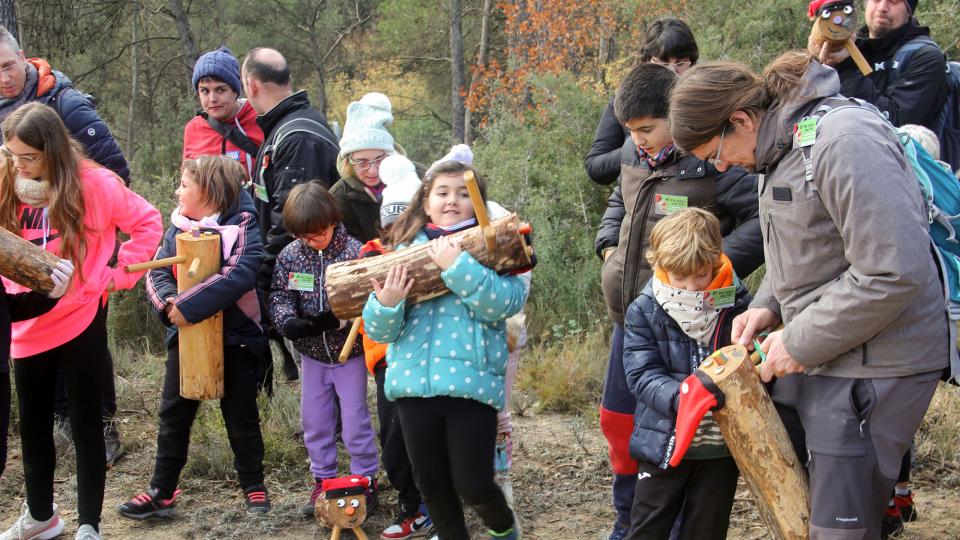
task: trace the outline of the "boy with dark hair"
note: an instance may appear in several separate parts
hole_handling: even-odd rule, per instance
[[[638,463],[629,454],[628,443],[632,432],[636,401],[626,382],[623,366],[623,336],[624,312],[653,274],[650,266],[643,258],[653,226],[661,219],[688,207],[704,208],[718,217],[723,238],[723,248],[738,275],[748,275],[763,262],[763,243],[759,226],[756,177],[737,167],[721,173],[708,163],[693,156],[681,155],[674,147],[667,121],[669,93],[678,77],[673,71],[657,64],[647,63],[636,66],[621,83],[614,100],[614,109],[620,122],[631,133],[621,150],[621,181],[609,199],[596,241],[597,253],[605,260],[601,272],[605,302],[614,325],[609,363],[600,414],[602,430],[607,441],[614,475],[613,490],[617,519],[610,536],[611,540],[625,538],[633,504]]]

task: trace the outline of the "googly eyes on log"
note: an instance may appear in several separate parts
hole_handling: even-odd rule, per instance
[[[853,13],[853,6],[848,6],[850,5],[846,6],[843,9],[844,14],[849,15]]]
[[[830,17],[830,13],[831,13],[829,9],[823,9],[821,13],[821,17],[825,19],[829,19]]]
[[[360,504],[360,501],[357,499],[353,499],[350,503],[350,505],[354,508],[358,508]]]
[[[338,499],[337,502],[337,506],[340,508],[344,508],[346,505],[346,501],[343,499]]]

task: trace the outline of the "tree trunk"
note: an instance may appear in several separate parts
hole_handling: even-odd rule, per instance
[[[192,71],[199,57],[199,52],[192,36],[188,16],[183,7],[182,0],[170,0],[170,10],[176,24],[184,56],[184,61],[188,69]]]
[[[489,26],[492,0],[484,0],[481,16],[481,30],[480,39],[476,63],[477,70],[482,69],[486,64],[486,59],[489,43]],[[472,145],[474,140],[474,129],[471,109],[465,109],[465,116],[464,125],[465,133],[464,140],[466,144]],[[474,85],[474,80],[471,80],[471,89]]]
[[[53,282],[49,275],[61,258],[0,227],[0,274],[19,284],[41,293],[49,293],[53,288]]]
[[[19,35],[15,1],[13,0],[0,0],[0,24],[8,30],[19,43]]]
[[[439,296],[449,292],[440,275],[440,269],[430,258],[427,252],[430,243],[426,242],[380,256],[364,258],[331,265],[326,271],[325,286],[330,307],[337,317],[345,320],[359,316],[372,288],[369,279],[373,278],[382,284],[389,269],[396,264],[407,265],[409,276],[414,279],[413,288],[407,298],[407,304],[413,304]],[[519,232],[520,225],[516,214],[491,222],[497,233],[497,249],[492,253],[486,249],[481,227],[474,227],[452,235],[462,241],[462,247],[483,265],[498,271],[514,269],[529,266],[532,253]]]
[[[805,473],[770,397],[760,381],[758,374],[744,347],[738,345],[726,347],[703,362],[699,369],[710,377],[725,396],[725,405],[712,411],[728,448],[755,497],[758,509],[772,537],[778,540],[807,540],[810,514],[808,485]]]
[[[464,50],[462,30],[462,0],[451,0],[450,25],[451,76],[452,122],[452,131],[453,139],[457,142],[463,142],[465,133],[464,125],[465,121],[465,113],[464,100],[462,94],[465,79],[464,72]]]
[[[134,127],[137,110],[136,106],[139,92],[139,59],[137,42],[139,39],[139,24],[140,12],[137,8],[132,15],[131,48],[131,90],[128,111],[125,155],[128,161],[132,160],[135,154],[135,131]]]

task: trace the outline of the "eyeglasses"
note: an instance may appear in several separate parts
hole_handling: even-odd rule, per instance
[[[5,145],[0,146],[0,151],[6,158],[14,160],[16,162],[25,162],[30,165],[35,165],[43,159],[43,155],[30,154],[20,155],[15,154]]]
[[[714,158],[707,160],[709,164],[715,167],[720,161],[720,155],[722,147],[724,137],[726,129],[726,126],[724,126],[721,132],[721,135],[716,155]]]
[[[352,165],[357,172],[364,172],[374,166],[379,167],[381,161],[385,159],[388,155],[383,153],[382,155],[372,160],[363,159],[359,159],[355,160],[351,157],[349,160]]]
[[[321,232],[307,235],[298,235],[297,238],[305,242],[317,242],[330,236],[331,236],[335,229],[334,225],[328,226],[328,228]]]
[[[692,62],[688,60],[684,61],[664,61],[656,57],[652,57],[649,62],[666,67],[678,73],[691,67]]]
[[[14,74],[14,70],[22,66],[21,62],[17,61],[17,62],[9,64],[0,68],[0,74],[7,75],[5,76],[12,77]]]

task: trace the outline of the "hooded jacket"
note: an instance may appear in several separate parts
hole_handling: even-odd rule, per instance
[[[163,232],[161,214],[142,197],[124,186],[115,173],[87,160],[80,163],[80,187],[85,210],[83,218],[85,253],[82,263],[74,273],[67,292],[52,310],[36,318],[13,324],[11,354],[15,358],[29,357],[55,348],[75,338],[87,328],[106,299],[108,287],[112,280],[115,290],[131,289],[145,272],[128,273],[122,269],[125,265],[152,260]],[[62,257],[60,232],[49,224],[45,208],[36,208],[20,203],[16,209],[21,230],[19,235],[34,244]],[[117,228],[130,237],[120,244],[115,268],[107,265],[113,256],[117,241]],[[4,280],[9,293],[26,292],[26,287]]]
[[[893,125],[918,124],[934,129],[939,114],[944,105],[947,94],[946,65],[943,52],[937,46],[930,44],[921,47],[912,54],[904,69],[894,69],[893,64],[896,53],[905,44],[920,36],[930,36],[929,28],[920,25],[913,16],[909,21],[882,38],[870,39],[867,27],[860,28],[856,38],[856,44],[874,70],[870,75],[864,76],[850,58],[835,66],[841,81],[840,93],[846,96],[860,98],[876,106]]]
[[[166,342],[168,349],[177,343],[178,328],[170,322],[164,310],[167,298],[174,298],[174,304],[189,323],[198,323],[223,310],[224,346],[246,345],[256,355],[261,358],[268,354],[267,341],[262,330],[260,303],[255,285],[263,255],[253,202],[248,193],[242,191],[238,203],[218,217],[219,225],[236,225],[241,229],[228,259],[223,261],[219,271],[182,293],[177,293],[177,279],[172,266],[155,269],[148,272],[146,286],[149,302],[166,329]],[[156,258],[170,257],[176,255],[176,236],[183,232],[173,224],[166,232]]]
[[[206,155],[225,155],[239,162],[247,172],[247,177],[252,179],[257,156],[249,154],[211,126],[204,113],[200,113],[185,125],[183,137],[183,149],[182,158],[186,160]],[[243,104],[237,114],[224,123],[244,134],[258,147],[263,143],[264,135],[256,120],[257,116],[249,101],[243,100]]]
[[[305,91],[300,91],[289,96],[265,113],[257,117],[257,122],[266,137],[260,149],[254,171],[255,175],[262,175],[267,201],[255,196],[255,202],[258,213],[265,256],[257,286],[263,291],[269,290],[276,257],[292,239],[283,225],[282,210],[289,192],[299,183],[318,180],[329,188],[337,181],[336,158],[339,152],[339,148],[323,114],[312,107]],[[304,132],[294,132],[284,137],[280,145],[273,150],[272,157],[265,161],[265,152],[274,145],[280,128],[291,121],[303,118],[311,120],[323,126],[317,128],[320,136]]]
[[[601,271],[602,287],[609,315],[616,324],[622,325],[625,311],[653,274],[645,256],[653,226],[666,215],[656,209],[656,198],[662,195],[686,196],[689,207],[704,208],[718,217],[724,237],[722,249],[732,261],[737,275],[748,275],[762,264],[762,235],[759,229],[756,178],[741,168],[731,168],[723,173],[692,155],[681,155],[677,152],[654,170],[642,158],[629,137],[622,147],[621,183],[611,196],[599,230],[596,244],[599,255],[605,247],[616,247],[615,251],[603,264]]]
[[[751,307],[766,307],[779,314],[784,323],[783,342],[793,358],[805,367],[808,374],[858,378],[898,377],[944,369],[948,362],[948,335],[943,293],[930,250],[928,225],[918,183],[891,126],[870,106],[850,106],[823,117],[818,123],[815,142],[809,148],[795,149],[794,126],[801,118],[814,114],[824,106],[852,105],[838,93],[841,85],[835,71],[812,60],[796,91],[767,110],[759,124],[755,158],[760,178],[760,214],[767,271]],[[811,156],[812,181],[805,181],[804,152]]]
[[[4,120],[11,113],[25,103],[36,101],[48,105],[56,110],[71,136],[82,144],[86,153],[89,158],[117,174],[126,185],[130,185],[130,171],[121,149],[105,123],[99,116],[93,104],[87,96],[74,89],[71,80],[61,72],[52,69],[46,59],[32,58],[26,61],[27,76],[23,91],[19,97],[8,99],[0,99],[0,121]]]

